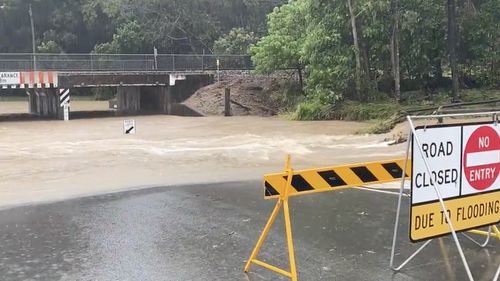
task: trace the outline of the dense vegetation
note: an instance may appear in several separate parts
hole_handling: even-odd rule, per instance
[[[392,98],[402,103],[412,95],[430,95],[443,89],[451,89],[451,100],[460,100],[458,88],[499,88],[500,81],[500,0],[428,0],[424,1],[412,0],[293,0],[277,9],[268,16],[268,34],[252,47],[253,59],[259,72],[267,73],[282,68],[296,69],[299,77],[305,76],[304,89],[306,96],[293,114],[293,118],[304,119],[317,119],[328,118],[336,114],[335,106],[344,100],[372,101]]]
[[[209,53],[213,50],[214,42],[220,38],[219,51],[225,51],[224,39],[232,40],[240,34],[251,37],[241,40],[249,40],[247,44],[255,42],[257,37],[265,34],[266,16],[275,7],[283,4],[287,0],[115,0],[0,0],[0,52],[31,52],[31,31],[28,5],[32,5],[37,51],[44,52],[88,53],[92,51],[107,53],[151,53],[155,45],[161,53]],[[245,51],[236,48],[234,52]]]
[[[286,107],[294,119],[314,119],[337,118],[353,101],[359,103],[389,101],[389,108],[400,108],[412,100],[424,98],[432,100],[436,93],[450,94],[448,101],[462,100],[459,90],[472,88],[495,89],[500,88],[500,0],[261,0],[0,0],[0,52],[31,52],[30,21],[27,8],[32,3],[37,52],[151,53],[154,46],[162,53],[218,53],[251,54],[257,72],[268,73],[285,69],[295,71],[299,85],[294,92],[277,99],[293,101],[293,106]]]

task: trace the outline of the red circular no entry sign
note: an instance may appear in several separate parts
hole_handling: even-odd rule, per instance
[[[463,158],[463,169],[465,177],[470,185],[477,190],[484,190],[489,188],[496,180],[500,171],[500,138],[496,130],[489,126],[481,126],[474,131],[470,136],[465,147]]]

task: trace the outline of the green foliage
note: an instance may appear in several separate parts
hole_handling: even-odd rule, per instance
[[[113,36],[112,42],[96,45],[95,49],[96,53],[124,53],[131,54],[138,53],[141,49],[143,43],[144,37],[142,33],[141,28],[137,22],[133,21],[125,24],[121,26]]]
[[[463,51],[463,55],[466,59],[463,60],[464,68],[469,72],[465,74],[472,79],[476,79],[479,84],[488,86],[494,88],[500,87],[500,0],[485,0],[483,1],[478,1],[477,12],[471,14],[469,6],[465,5],[462,9],[461,25],[463,29],[462,36]]]
[[[299,103],[304,100],[304,96],[298,84],[294,82],[289,81],[280,85],[274,89],[269,92],[270,97],[270,101],[279,108],[280,108],[282,112],[288,112],[294,110]]]
[[[355,60],[353,42],[353,32],[346,0],[310,0],[292,1],[269,14],[268,23],[268,35],[262,38],[252,49],[253,60],[257,71],[267,73],[299,64],[305,71],[305,91],[308,99],[300,104],[294,114],[294,118],[314,119],[320,116],[332,116],[336,118],[361,119],[379,118],[372,111],[379,111],[376,107],[349,108],[349,112],[338,108],[337,104],[346,105],[345,100],[360,99],[373,105],[393,95],[394,82],[391,58],[391,40],[393,32],[395,15],[394,0],[362,0],[352,1],[360,50],[362,73],[362,97],[354,96]],[[450,86],[449,75],[446,4],[439,0],[419,1],[400,1],[399,45],[401,86],[403,91],[413,91],[412,95],[403,98],[425,103],[441,97],[432,93]],[[460,45],[461,82],[463,86],[471,87],[483,86],[493,88],[500,86],[500,20],[499,0],[481,0],[479,1],[458,1]],[[336,112],[329,115],[322,111],[326,108],[335,108]],[[379,110],[391,113],[397,110],[397,106]]]
[[[51,40],[47,41],[46,41],[39,43],[41,44],[37,47],[37,51],[41,53],[59,53],[61,52],[61,48],[60,47],[55,41]]]
[[[221,37],[214,42],[214,52],[217,54],[249,54],[250,50],[250,46],[255,43],[257,39],[254,33],[243,28],[238,27],[231,29],[229,33]]]
[[[381,119],[385,119],[389,118],[401,110],[401,106],[398,104],[388,100],[374,103],[363,103],[351,101],[343,103],[337,106],[334,113],[337,119],[347,120],[354,121],[359,121]]]
[[[275,9],[268,17],[268,35],[264,37],[255,45],[251,48],[252,58],[258,73],[269,73],[279,69],[303,69],[302,48],[306,35],[306,14],[308,5],[308,1],[302,0],[292,0],[287,4]]]
[[[320,120],[331,119],[331,115],[332,109],[330,105],[326,105],[322,103],[316,99],[309,99],[299,103],[295,111],[290,114],[289,118],[292,120]]]
[[[263,35],[266,30],[265,25],[266,15],[275,7],[282,4],[287,0],[272,0],[266,1],[251,0],[86,0],[0,0],[0,6],[4,6],[0,11],[0,52],[31,52],[30,24],[27,7],[32,4],[37,45],[44,50],[50,49],[47,44],[54,48],[55,44],[43,42],[54,41],[64,53],[87,53],[94,49],[106,53],[119,51],[149,53],[155,45],[161,53],[200,53],[204,50],[212,50],[214,41],[225,34],[229,34],[231,29],[240,27],[257,36]],[[50,38],[46,38],[45,33],[51,34]],[[129,41],[139,39],[140,41]]]

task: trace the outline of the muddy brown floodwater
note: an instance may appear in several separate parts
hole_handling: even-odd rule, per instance
[[[137,123],[137,135],[124,135],[122,131],[123,118],[108,118],[61,121],[8,122],[0,123],[0,207],[39,202],[55,201],[75,197],[131,189],[168,185],[260,179],[264,173],[281,171],[286,153],[291,153],[293,168],[303,168],[361,161],[402,157],[404,149],[403,145],[389,146],[382,135],[355,135],[355,132],[367,126],[363,123],[335,121],[309,122],[288,121],[276,118],[244,117],[181,117],[159,115],[132,117]]]

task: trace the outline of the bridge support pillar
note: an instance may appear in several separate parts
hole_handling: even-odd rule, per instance
[[[141,91],[140,87],[134,86],[118,86],[117,89],[117,97],[118,111],[126,113],[138,113],[141,109]]]
[[[44,117],[49,117],[57,119],[62,119],[62,111],[59,105],[59,100],[57,92],[57,89],[29,89],[27,93],[29,97],[29,112],[32,114]]]
[[[172,111],[172,86],[163,86],[158,88],[158,92],[160,104],[160,108],[161,112],[162,113],[170,115]]]

